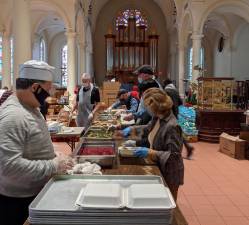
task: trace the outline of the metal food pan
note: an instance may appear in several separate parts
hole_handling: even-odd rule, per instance
[[[87,146],[91,146],[92,148],[92,146],[111,147],[114,149],[115,154],[117,154],[116,145],[117,144],[113,141],[109,141],[111,140],[107,141],[105,139],[105,141],[97,139],[90,139],[82,138],[80,142],[78,144],[76,149],[74,150],[73,155],[76,156],[78,155],[81,150],[81,148]]]
[[[79,163],[82,163],[87,162],[96,163],[102,167],[112,167],[115,165],[116,161],[117,153],[114,142],[89,142],[83,141],[75,151],[74,151],[73,155],[76,159],[78,164]],[[86,146],[95,147],[93,146],[100,147],[109,147],[113,148],[113,150],[114,154],[110,155],[79,155],[82,147],[85,147],[83,146],[88,147]]]
[[[94,131],[92,132],[96,131],[100,131],[104,129],[92,129],[90,126],[85,133],[83,137],[84,138],[87,140],[101,140],[99,141],[104,140],[113,140],[113,133],[111,137],[105,138],[92,137],[88,137],[86,136],[90,133],[88,132]]]

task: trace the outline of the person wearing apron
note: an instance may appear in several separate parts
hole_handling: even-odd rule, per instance
[[[89,116],[92,112],[94,105],[95,104],[91,104],[91,95],[93,87],[93,84],[90,84],[90,87],[81,87],[79,93],[78,110],[78,114],[76,120],[77,126],[80,127],[85,127],[85,131],[90,125],[90,122],[88,118]]]
[[[77,108],[78,108],[78,113],[76,119],[76,123],[78,127],[85,127],[85,131],[90,125],[93,118],[93,110],[96,104],[100,101],[100,97],[98,88],[94,86],[91,82],[91,75],[86,73],[83,73],[81,80],[82,80],[82,85],[77,96],[76,103],[76,104],[73,111]]]

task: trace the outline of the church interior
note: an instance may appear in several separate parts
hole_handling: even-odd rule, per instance
[[[82,174],[83,179],[100,179],[93,176],[100,173],[111,183],[116,181],[107,176],[117,175],[126,181],[130,179],[128,175],[135,176],[135,179],[146,179],[138,176],[150,177],[154,175],[161,177],[170,194],[172,201],[175,205],[171,211],[167,211],[170,219],[166,222],[166,217],[155,217],[157,207],[152,205],[143,209],[145,220],[137,216],[137,223],[131,221],[133,215],[116,219],[112,216],[116,213],[115,209],[110,216],[110,224],[135,224],[208,225],[249,225],[249,62],[249,0],[84,0],[0,0],[0,130],[4,123],[4,110],[10,97],[20,90],[16,82],[21,77],[20,66],[30,60],[41,61],[54,68],[53,73],[53,92],[46,100],[45,118],[55,152],[69,156],[82,162],[92,162],[101,167],[100,171]],[[169,81],[182,102],[177,109],[176,126],[180,127],[184,146],[180,153],[184,166],[184,181],[176,190],[177,199],[165,173],[155,149],[156,144],[150,141],[152,131],[159,132],[155,126],[147,136],[150,147],[143,149],[136,144],[126,147],[122,143],[135,137],[139,133],[134,127],[153,123],[155,112],[148,122],[139,125],[137,117],[141,105],[148,107],[149,89],[161,89],[158,93],[171,98],[173,110],[175,102],[168,92],[166,81]],[[54,223],[52,217],[45,217],[44,224],[104,224],[102,216],[85,217],[81,216],[70,221],[55,214]],[[31,204],[25,224],[40,224],[39,205],[46,193],[51,193],[47,184]],[[142,93],[142,84],[139,80],[140,74],[145,80],[146,75],[157,84]],[[80,101],[84,111],[88,106],[84,101],[89,97],[90,112],[80,114]],[[139,149],[140,153],[135,157],[129,155],[129,148]],[[70,188],[65,185],[64,191],[58,189],[58,196],[70,192]],[[101,164],[103,159],[107,160],[110,155],[114,155],[110,165]],[[83,83],[89,81],[91,93],[87,95]],[[87,154],[82,157],[83,147],[89,151],[94,148],[95,153]],[[97,90],[96,101],[92,103],[93,90]],[[0,165],[0,183],[5,170]],[[133,101],[137,101],[136,110],[132,111]],[[0,158],[6,153],[0,146]],[[155,215],[148,210],[150,216],[146,216],[147,209],[152,209]],[[5,194],[0,184],[0,196]],[[0,224],[10,224],[0,218]],[[154,142],[158,133],[152,133]],[[141,186],[140,193],[147,193]],[[122,104],[127,97],[130,102]],[[50,175],[54,186],[56,180]],[[106,199],[111,198],[106,190]],[[145,153],[145,159],[138,158]],[[46,81],[41,72],[41,80]],[[79,114],[84,119],[80,123]],[[170,134],[166,132],[165,141]],[[107,213],[110,209],[103,206]],[[9,92],[8,98],[3,96]],[[108,153],[112,147],[114,152]],[[133,119],[127,119],[131,114]],[[191,146],[185,145],[185,140]],[[79,175],[64,175],[67,177]],[[76,203],[81,201],[79,196]],[[161,212],[166,209],[162,207]]]

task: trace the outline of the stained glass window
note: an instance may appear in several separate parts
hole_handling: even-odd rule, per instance
[[[13,37],[11,37],[10,42],[10,47],[11,51],[10,49],[11,53],[11,85],[13,85],[14,75],[14,44]]]
[[[66,87],[67,85],[68,80],[67,65],[67,45],[64,45],[64,46],[61,51],[61,80],[62,80],[61,82],[63,87]]]
[[[2,58],[2,38],[0,35],[0,80],[2,80],[2,65],[3,67]]]
[[[192,46],[189,50],[188,55],[188,80],[192,80],[192,78],[193,72],[192,74],[193,66],[193,50]],[[204,48],[202,47],[200,51],[200,66],[203,70],[204,66]]]
[[[116,28],[118,31],[118,26],[120,26],[122,25],[127,27],[128,25],[128,19],[131,18],[135,18],[136,20],[136,26],[143,26],[147,27],[148,25],[148,23],[146,17],[142,14],[140,10],[134,9],[128,9],[121,12],[119,12],[117,17],[116,20]]]
[[[189,58],[188,67],[188,80],[192,81],[190,80],[192,80],[192,76],[193,62],[193,48],[191,47],[189,51],[188,60]]]
[[[3,66],[3,39],[0,35],[0,81],[2,81]]]
[[[40,39],[39,48],[39,58],[41,61],[45,61],[45,42],[43,38]]]

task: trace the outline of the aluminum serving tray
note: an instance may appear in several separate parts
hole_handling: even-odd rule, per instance
[[[92,131],[96,130],[96,131],[101,129],[94,129],[90,127],[86,130],[86,131],[83,137],[86,141],[90,140],[89,141],[93,140],[94,141],[114,141],[113,137],[105,138],[90,137],[87,137],[87,135],[88,135],[90,131]]]
[[[163,184],[163,180],[160,176],[138,175],[104,175],[100,176],[76,175],[60,175],[52,178],[49,181],[29,206],[29,213],[31,217],[37,215],[49,212],[54,213],[66,214],[69,213],[76,213],[79,209],[75,204],[78,196],[82,188],[83,188],[89,183],[108,183],[119,184],[124,187],[128,187],[132,184]],[[116,210],[113,211],[116,212]]]
[[[91,142],[84,142],[84,140],[83,140],[76,149],[73,153],[73,157],[76,158],[78,164],[79,163],[83,163],[87,161],[92,163],[96,163],[102,167],[112,167],[114,166],[116,162],[117,154],[114,142]],[[99,146],[103,147],[107,146],[108,147],[112,147],[114,151],[114,154],[110,155],[79,155],[82,147],[83,145],[88,146]]]

